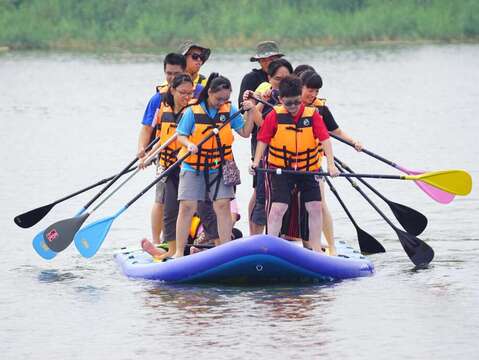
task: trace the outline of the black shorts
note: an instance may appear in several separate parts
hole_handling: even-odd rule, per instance
[[[304,175],[282,174],[281,175],[273,174],[271,177],[271,193],[272,191],[271,201],[274,202],[289,204],[291,199],[291,193],[295,185],[301,193],[304,202],[321,201],[321,194],[319,185],[320,177],[311,175]]]

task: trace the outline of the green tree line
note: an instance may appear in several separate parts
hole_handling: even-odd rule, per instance
[[[136,50],[170,48],[185,39],[193,39],[215,47],[229,49],[254,46],[257,41],[265,39],[277,40],[284,46],[301,47],[311,45],[344,43],[348,44],[375,41],[476,41],[479,37],[479,0],[217,0],[0,0],[0,45],[20,49],[123,49]]]

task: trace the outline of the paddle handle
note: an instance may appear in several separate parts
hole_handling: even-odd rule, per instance
[[[123,175],[137,162],[139,158],[135,157],[128,165],[115,176],[113,178],[109,183],[87,203],[83,208],[86,209],[91,206],[92,203],[94,202]],[[150,150],[160,139],[158,136],[156,139],[155,139],[149,144],[145,150],[146,151]]]
[[[330,176],[329,173],[325,172],[298,171],[278,168],[257,168],[254,170],[262,172],[273,173],[277,175],[287,174],[296,175],[301,176],[299,175],[318,176]],[[366,174],[346,173],[342,173],[337,176],[349,178],[352,177],[378,178],[379,179],[396,179],[403,180],[408,179],[404,176],[400,175],[378,174]]]
[[[189,151],[182,155],[178,160],[165,170],[153,181],[132,199],[126,204],[124,208],[125,210],[129,207],[160,181],[162,179],[167,176],[172,172],[187,158],[193,153]],[[221,130],[243,111],[241,106],[238,111],[231,116],[220,126],[211,130],[210,133],[197,144],[195,145],[199,148],[214,136],[218,134]]]

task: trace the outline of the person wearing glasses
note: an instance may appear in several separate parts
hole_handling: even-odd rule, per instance
[[[267,162],[269,167],[304,172],[312,172],[319,171],[323,151],[327,158],[327,165],[328,173],[332,176],[337,176],[339,172],[334,164],[332,146],[328,132],[322,118],[314,107],[306,106],[302,103],[302,80],[294,75],[288,75],[279,82],[279,103],[265,118],[257,136],[258,142],[255,156],[250,168],[252,174],[256,173],[264,152],[268,148]],[[322,253],[321,240],[322,219],[321,214],[321,193],[317,176],[292,174],[272,174],[271,179],[271,186],[272,190],[271,207],[268,217],[268,233],[275,236],[279,236],[282,224],[283,217],[287,210],[293,188],[296,186],[305,200],[306,210],[310,216],[309,229],[309,239],[312,250]]]
[[[190,106],[183,115],[177,128],[178,140],[184,146],[180,152],[180,157],[190,151],[191,155],[182,163],[181,168],[178,193],[178,199],[180,203],[179,214],[176,227],[177,243],[175,258],[183,256],[192,218],[197,208],[198,201],[204,200],[206,196],[212,201],[217,218],[219,239],[217,245],[230,241],[232,232],[232,221],[230,207],[230,202],[235,196],[233,184],[225,184],[223,171],[227,162],[234,161],[232,150],[233,136],[233,130],[242,137],[249,138],[253,125],[253,118],[261,116],[251,100],[245,99],[242,106],[246,112],[244,120],[242,115],[237,113],[237,109],[229,100],[232,90],[230,80],[213,72],[209,78],[195,105]],[[229,121],[215,136],[198,148],[197,144],[205,138],[215,128],[222,126],[225,121]]]

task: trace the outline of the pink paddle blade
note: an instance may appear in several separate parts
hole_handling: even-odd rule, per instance
[[[447,204],[453,201],[455,197],[455,195],[449,193],[441,190],[425,183],[419,180],[415,181],[416,185],[433,199],[438,202],[442,204]],[[397,168],[401,171],[409,175],[418,175],[423,173],[426,171],[411,170],[403,167],[397,164]]]

